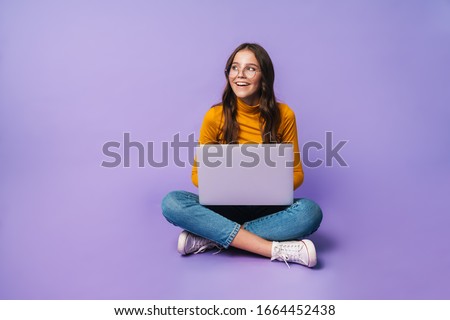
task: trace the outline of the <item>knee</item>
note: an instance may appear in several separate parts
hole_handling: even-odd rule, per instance
[[[303,218],[302,220],[305,219],[308,221],[309,226],[311,233],[317,230],[319,227],[323,218],[323,214],[321,209],[319,205],[315,202],[311,200],[306,198],[303,198],[298,200],[297,204],[300,210],[299,210]]]
[[[174,223],[176,219],[176,217],[180,215],[183,211],[183,205],[184,201],[189,195],[189,193],[185,191],[171,191],[162,199],[161,206],[163,215],[169,222]]]
[[[178,198],[179,200],[179,194],[177,194],[181,191],[171,191],[163,198],[161,203],[162,213],[165,218],[170,221],[171,221],[171,217],[173,213],[174,212],[178,211],[179,203]]]

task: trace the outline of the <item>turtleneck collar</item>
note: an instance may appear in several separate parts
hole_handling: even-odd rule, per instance
[[[242,111],[246,113],[248,113],[255,114],[259,112],[259,105],[260,107],[259,101],[257,105],[253,106],[251,106],[245,103],[242,99],[238,98],[237,99],[237,107],[238,111]]]

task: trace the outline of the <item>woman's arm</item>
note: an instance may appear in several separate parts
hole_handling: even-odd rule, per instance
[[[298,142],[297,130],[295,113],[286,105],[283,105],[286,107],[281,108],[282,116],[282,121],[281,125],[282,133],[282,142],[288,142],[293,144],[294,150],[294,180],[293,184],[294,190],[298,188],[303,182],[304,178],[304,173],[302,167]]]
[[[219,132],[221,115],[222,109],[220,106],[214,106],[207,111],[205,115],[200,129],[199,144],[217,143],[217,133]],[[194,161],[194,166],[193,164],[191,178],[194,185],[198,188],[198,172],[197,170],[196,161]]]

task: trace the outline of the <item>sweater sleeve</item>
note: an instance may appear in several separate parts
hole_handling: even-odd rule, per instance
[[[212,107],[207,111],[205,115],[200,129],[199,144],[217,143],[217,133],[219,132],[220,118],[220,111],[218,107]],[[198,187],[198,173],[196,161],[196,157],[195,156],[191,177],[192,181],[195,186]]]
[[[304,175],[302,167],[298,142],[297,130],[295,113],[290,109],[288,107],[288,111],[285,114],[283,118],[283,123],[282,142],[288,142],[293,144],[294,150],[294,180],[293,184],[294,190],[298,188],[302,183],[304,179]]]

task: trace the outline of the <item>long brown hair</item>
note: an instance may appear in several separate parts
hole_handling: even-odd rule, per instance
[[[217,141],[223,143],[238,143],[239,124],[236,120],[237,108],[237,98],[232,89],[229,81],[228,74],[236,54],[242,50],[247,49],[253,52],[261,68],[260,103],[259,107],[260,115],[262,122],[261,133],[263,143],[269,143],[280,142],[277,133],[280,123],[280,113],[277,105],[273,87],[275,75],[273,65],[269,55],[265,49],[259,45],[254,43],[243,43],[235,49],[226,62],[225,74],[227,81],[222,97],[224,123],[217,137]]]

